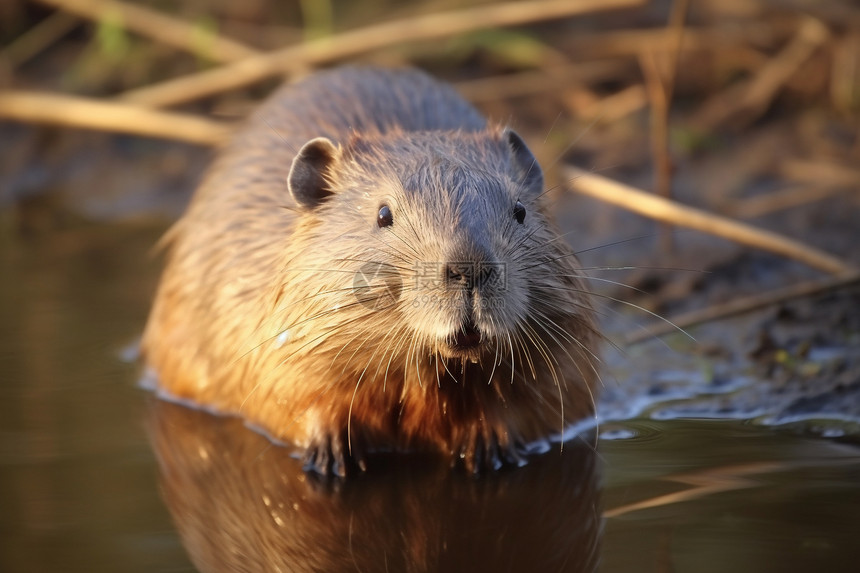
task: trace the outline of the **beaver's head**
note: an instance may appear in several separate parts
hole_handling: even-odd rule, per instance
[[[575,262],[571,252],[560,249],[564,242],[552,229],[538,204],[543,191],[543,172],[522,139],[510,129],[495,129],[485,132],[388,133],[376,136],[354,136],[340,145],[322,137],[305,143],[293,162],[288,182],[291,194],[310,220],[304,228],[315,235],[314,257],[332,272],[332,282],[344,322],[342,339],[360,340],[365,349],[380,347],[377,360],[433,356],[483,364],[488,369],[503,361],[539,360],[545,349],[538,340],[562,339],[567,336],[553,320],[558,313],[575,311],[568,298],[582,296],[568,289]],[[381,340],[363,340],[378,334],[383,326]]]

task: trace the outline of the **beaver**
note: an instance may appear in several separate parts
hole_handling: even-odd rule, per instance
[[[584,275],[573,251],[548,218],[542,169],[520,136],[508,127],[493,125],[448,86],[417,70],[347,67],[317,73],[280,89],[257,110],[213,162],[184,214],[165,236],[167,260],[142,341],[142,352],[163,394],[220,412],[242,416],[248,424],[303,453],[306,469],[343,476],[351,466],[366,470],[370,453],[419,451],[439,454],[472,471],[524,464],[528,454],[546,450],[571,424],[593,416],[598,388],[598,333]]]

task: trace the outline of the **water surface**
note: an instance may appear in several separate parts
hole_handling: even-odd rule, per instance
[[[184,571],[225,569],[363,571],[431,570],[688,571],[852,571],[860,560],[855,540],[860,518],[860,451],[853,445],[731,420],[628,420],[604,424],[596,453],[590,438],[569,444],[525,468],[476,479],[417,460],[390,459],[383,471],[344,483],[310,480],[287,453],[235,421],[159,401],[136,386],[139,366],[122,360],[123,351],[141,333],[160,265],[148,254],[164,224],[60,225],[50,231],[22,234],[5,221],[0,250],[0,571]]]

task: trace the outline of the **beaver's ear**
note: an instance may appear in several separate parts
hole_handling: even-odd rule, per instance
[[[544,179],[542,170],[535,157],[520,136],[514,131],[509,128],[505,128],[503,136],[512,152],[512,163],[515,169],[514,177],[521,186],[533,192],[538,194],[543,192]]]
[[[293,160],[288,178],[288,185],[290,193],[295,201],[302,207],[312,209],[324,201],[333,193],[327,176],[328,171],[336,159],[338,148],[331,140],[320,136],[305,143]]]

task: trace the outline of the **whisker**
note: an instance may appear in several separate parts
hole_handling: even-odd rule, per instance
[[[696,339],[685,330],[668,319],[637,304],[604,294],[574,287],[567,288],[561,287],[554,287],[550,286],[544,288],[549,289],[562,290],[566,290],[570,292],[575,292],[590,296],[608,300],[623,305],[636,309],[657,319],[669,325],[678,332],[683,334],[695,343]]]
[[[571,141],[557,156],[556,158],[547,165],[545,169],[548,170],[554,167],[568,152],[570,150],[593,128],[602,117],[602,114],[597,114],[592,120],[581,132],[578,136]]]
[[[648,266],[633,265],[629,266],[602,266],[580,267],[581,270],[588,271],[619,271],[642,270],[669,271],[688,272],[702,274],[711,274],[711,271],[706,270],[680,267],[668,267]]]

